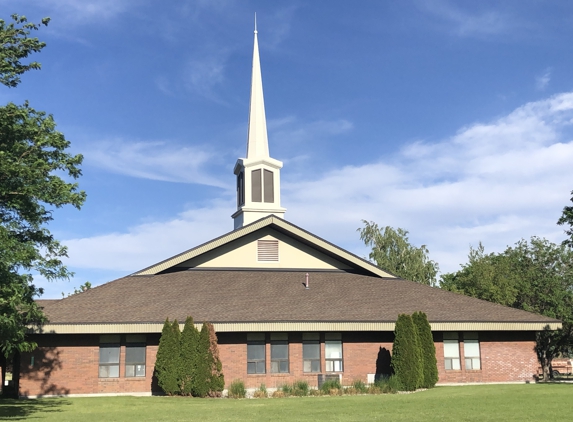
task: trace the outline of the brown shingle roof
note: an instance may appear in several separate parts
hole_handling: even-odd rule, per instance
[[[190,314],[196,321],[227,322],[279,322],[316,321],[321,322],[360,321],[394,322],[400,313],[425,312],[431,322],[555,322],[556,320],[400,279],[385,279],[343,272],[310,272],[310,289],[304,289],[305,273],[300,271],[222,270],[189,270],[152,276],[129,276],[52,303],[46,309],[51,324],[112,323],[140,323],[151,322],[162,323],[167,317],[184,321]]]

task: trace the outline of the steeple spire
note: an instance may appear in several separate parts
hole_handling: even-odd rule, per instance
[[[252,70],[251,91],[248,132],[247,145],[247,154],[246,158],[269,157],[268,139],[264,103],[261,69],[259,54],[256,19],[256,13],[255,16],[254,44]]]
[[[283,163],[270,157],[269,152],[261,72],[258,43],[258,34],[255,15],[254,45],[253,54],[251,90],[247,144],[247,153],[246,158],[238,158],[233,172],[237,177],[237,210],[232,216],[236,229],[272,214],[282,218],[286,210],[280,206],[280,173]]]

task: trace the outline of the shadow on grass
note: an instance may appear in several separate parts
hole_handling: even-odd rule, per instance
[[[71,403],[65,399],[52,398],[43,400],[31,399],[18,400],[14,399],[0,398],[0,420],[24,420],[28,418],[32,415],[38,412],[46,413],[55,412],[63,412],[65,406],[69,406]]]

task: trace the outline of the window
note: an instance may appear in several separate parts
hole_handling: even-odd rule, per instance
[[[279,244],[278,240],[257,240],[257,260],[260,262],[279,262]]]
[[[460,356],[459,349],[458,332],[444,332],[444,336],[443,345],[444,349],[445,369],[448,370],[460,370]]]
[[[126,335],[125,372],[125,377],[145,377],[146,363],[146,335]]]
[[[319,333],[303,333],[303,371],[309,373],[316,372],[320,372],[320,348]]]
[[[271,373],[289,373],[289,354],[288,333],[271,333]]]
[[[343,371],[342,348],[342,342],[340,333],[325,333],[325,356],[326,372],[339,372]]]
[[[245,197],[244,190],[245,192],[244,181],[244,172],[242,171],[238,174],[237,179],[237,206],[239,207],[245,204]]]
[[[274,175],[272,171],[265,169],[263,174],[264,190],[264,203],[274,203]]]
[[[478,332],[465,332],[464,335],[464,347],[465,369],[468,370],[481,370],[480,357],[480,349],[478,336]]]
[[[266,372],[265,345],[265,337],[264,333],[247,333],[247,374],[263,374]]]
[[[115,378],[119,377],[120,346],[120,335],[100,335],[99,360],[99,378]]]
[[[251,197],[252,202],[262,202],[262,174],[261,169],[251,170],[251,186],[252,190],[251,194],[252,198]]]

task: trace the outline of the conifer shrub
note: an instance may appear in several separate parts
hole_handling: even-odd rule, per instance
[[[438,372],[435,345],[433,339],[430,325],[427,318],[426,314],[420,311],[421,312],[415,312],[412,316],[413,321],[417,330],[418,337],[421,355],[423,378],[420,386],[424,388],[430,388],[434,387],[438,380]]]
[[[423,374],[420,353],[420,349],[417,336],[417,331],[415,327],[411,316],[406,314],[400,314],[396,322],[395,331],[395,336],[392,353],[391,366],[395,376],[397,377],[403,389],[407,391],[413,391],[420,386]]]
[[[245,398],[246,396],[246,389],[243,381],[239,379],[233,381],[230,385],[228,389],[228,394],[229,398]]]
[[[193,318],[189,316],[186,320],[183,331],[181,335],[180,358],[179,378],[180,394],[187,396],[192,395],[194,391],[193,382],[194,384],[198,356],[197,349],[199,334],[199,332],[195,326]]]
[[[173,395],[179,393],[179,379],[178,375],[179,371],[180,346],[179,327],[176,319],[172,324],[166,318],[162,332],[156,357],[155,368],[155,374],[157,378],[159,387],[168,395]]]
[[[197,397],[206,397],[209,393],[210,389],[211,371],[211,362],[209,350],[210,346],[209,330],[204,322],[202,328],[199,334],[197,348],[197,363],[193,385],[193,395]]]
[[[222,370],[222,364],[219,355],[217,337],[213,326],[210,322],[205,322],[202,327],[208,331],[209,345],[207,356],[208,374],[208,395],[212,397],[220,397],[224,387],[224,376]]]

